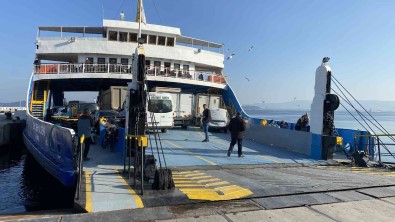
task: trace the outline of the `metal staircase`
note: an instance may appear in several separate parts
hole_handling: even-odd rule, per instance
[[[47,99],[47,97],[49,82],[47,81],[37,81],[39,82],[35,82],[34,88],[34,92],[32,101],[30,107],[31,112],[33,116],[39,119],[43,119],[44,117],[45,103]]]

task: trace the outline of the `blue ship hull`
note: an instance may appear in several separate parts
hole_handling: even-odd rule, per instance
[[[73,133],[68,129],[46,122],[37,119],[29,115],[27,117],[26,126],[23,135],[25,145],[36,160],[44,169],[64,185],[70,187],[75,185],[76,179],[76,174],[74,160],[74,151],[75,149],[73,143]]]

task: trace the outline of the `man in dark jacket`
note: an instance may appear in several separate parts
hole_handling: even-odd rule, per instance
[[[231,154],[236,143],[237,140],[238,144],[238,157],[244,157],[244,155],[242,153],[242,145],[243,135],[243,131],[245,131],[245,123],[242,118],[240,112],[237,112],[235,117],[231,119],[230,124],[229,122],[228,128],[231,133],[231,141],[229,149],[227,153],[228,158]]]
[[[80,138],[83,134],[85,137],[85,141],[84,139],[85,144],[85,148],[83,153],[83,157],[85,161],[90,160],[87,155],[88,155],[89,150],[91,142],[91,130],[93,123],[89,110],[89,108],[85,108],[82,115],[78,118],[78,123],[77,121],[78,129],[78,135]]]

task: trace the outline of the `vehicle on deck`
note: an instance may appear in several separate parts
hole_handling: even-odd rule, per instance
[[[211,113],[211,122],[207,125],[209,126],[209,130],[212,129],[217,130],[221,130],[225,133],[227,133],[227,126],[229,122],[229,117],[228,113],[226,109],[217,108],[215,109],[209,109]]]
[[[169,129],[174,127],[174,119],[173,104],[171,96],[169,93],[151,92],[150,91],[147,106],[147,117],[148,129],[160,129],[163,134]]]

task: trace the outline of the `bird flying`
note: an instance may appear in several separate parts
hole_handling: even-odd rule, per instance
[[[228,60],[232,59],[235,54],[231,54],[231,55],[227,57],[227,61]]]
[[[246,77],[244,78],[249,81],[250,81],[250,79]]]
[[[248,48],[248,51],[252,51],[253,49],[253,44],[250,48],[249,50]]]

